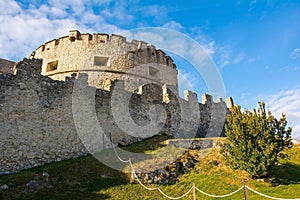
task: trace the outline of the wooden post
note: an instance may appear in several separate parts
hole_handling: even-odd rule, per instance
[[[195,184],[193,182],[193,200],[196,200],[196,193]]]
[[[157,195],[157,200],[160,200],[160,191],[159,193],[158,187],[156,187]]]
[[[244,192],[245,200],[249,200],[247,187],[246,186],[246,182],[244,182]]]
[[[130,183],[131,185],[134,181],[134,177],[133,170],[130,164]],[[131,159],[129,159],[129,163],[131,163]]]

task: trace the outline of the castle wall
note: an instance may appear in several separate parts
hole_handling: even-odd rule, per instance
[[[70,96],[72,92],[72,81],[68,79],[64,82],[54,81],[47,77],[43,77],[39,74],[41,63],[40,59],[33,61],[25,61],[17,65],[19,69],[17,75],[0,75],[0,172],[12,172],[20,169],[24,169],[50,162],[78,156],[86,154],[86,150],[74,133],[76,132],[71,111],[72,100]]]
[[[181,99],[178,95],[176,88],[172,90],[172,86],[167,87],[165,84],[162,88],[159,84],[150,84],[140,87],[136,93],[131,93],[125,89],[125,81],[109,82],[110,90],[97,89],[88,85],[88,74],[79,74],[78,79],[68,78],[64,81],[54,80],[48,77],[40,75],[42,60],[31,60],[25,59],[17,64],[17,74],[0,74],[0,173],[8,173],[41,165],[45,163],[81,156],[91,152],[95,152],[110,147],[109,136],[114,143],[127,144],[161,133],[166,133],[178,137],[205,137],[208,133],[215,137],[223,127],[221,116],[212,114],[210,110],[227,110],[225,103],[214,103],[211,98],[207,101],[198,104],[197,95],[189,91],[185,93],[185,99]],[[103,134],[101,132],[97,127],[101,127]]]
[[[89,74],[89,85],[104,89],[110,88],[107,84],[108,80],[125,80],[125,88],[129,91],[133,91],[142,84],[147,84],[153,82],[161,85],[165,84],[178,86],[177,77],[177,71],[172,59],[162,51],[142,41],[137,41],[127,42],[125,37],[112,34],[110,37],[106,34],[82,34],[77,31],[70,31],[69,36],[65,36],[57,39],[52,40],[44,44],[37,48],[35,54],[30,57],[43,59],[42,74],[50,77],[56,80],[64,80],[66,76],[71,76],[71,74],[81,72]]]

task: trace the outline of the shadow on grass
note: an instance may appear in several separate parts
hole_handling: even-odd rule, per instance
[[[271,176],[276,178],[271,182],[273,186],[279,185],[284,185],[295,184],[299,184],[300,182],[300,165],[288,162],[288,163],[275,167],[271,172]]]
[[[169,135],[165,134],[160,134],[162,135],[156,135],[150,138],[145,139],[139,142],[133,143],[135,144],[125,145],[119,145],[119,147],[127,151],[129,151],[135,153],[144,153],[147,151],[153,151],[163,147],[167,145],[165,145],[161,143],[169,139],[172,139],[173,137]]]
[[[57,200],[74,199],[107,199],[111,198],[110,195],[98,193],[108,188],[120,185],[127,184],[129,181],[128,177],[125,173],[109,168],[102,164],[92,156],[87,156],[54,163],[47,164],[43,166],[8,175],[0,175],[0,186],[5,184],[9,186],[9,188],[0,192],[0,200],[5,199],[53,199]],[[25,185],[32,180],[37,180],[37,177],[44,182],[51,185],[51,188],[44,187],[31,192],[31,188]],[[47,182],[42,174],[45,172],[49,174],[49,179]]]

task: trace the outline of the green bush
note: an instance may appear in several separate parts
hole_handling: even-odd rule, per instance
[[[254,178],[259,178],[268,177],[271,169],[274,166],[278,163],[278,159],[284,148],[288,148],[292,146],[291,137],[292,128],[286,128],[287,122],[285,115],[283,113],[281,118],[278,121],[270,112],[266,113],[265,107],[264,103],[258,102],[259,106],[257,110],[253,109],[253,113],[247,110],[242,112],[240,106],[234,106],[231,110],[231,114],[227,116],[227,124],[225,128],[228,143],[222,148],[222,153],[227,163],[235,169],[241,169],[246,171]]]

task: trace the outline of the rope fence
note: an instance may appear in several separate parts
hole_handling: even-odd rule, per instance
[[[186,196],[192,191],[193,191],[193,200],[196,200],[196,191],[197,191],[207,196],[217,198],[223,198],[231,196],[237,193],[241,190],[244,189],[245,200],[249,200],[247,189],[263,197],[275,200],[300,200],[300,198],[291,199],[281,198],[274,197],[266,195],[255,190],[251,188],[244,183],[241,187],[234,191],[230,193],[222,195],[215,195],[207,193],[197,188],[194,183],[189,190],[184,194],[178,197],[172,197],[163,192],[159,187],[155,187],[151,188],[143,184],[141,180],[137,176],[130,158],[127,160],[123,160],[118,154],[113,144],[112,145],[113,149],[117,158],[122,162],[125,163],[129,163],[131,173],[130,178],[130,183],[133,183],[134,179],[145,189],[151,191],[157,191],[157,199],[160,199],[160,194],[164,196],[169,199],[176,200],[181,199]]]

